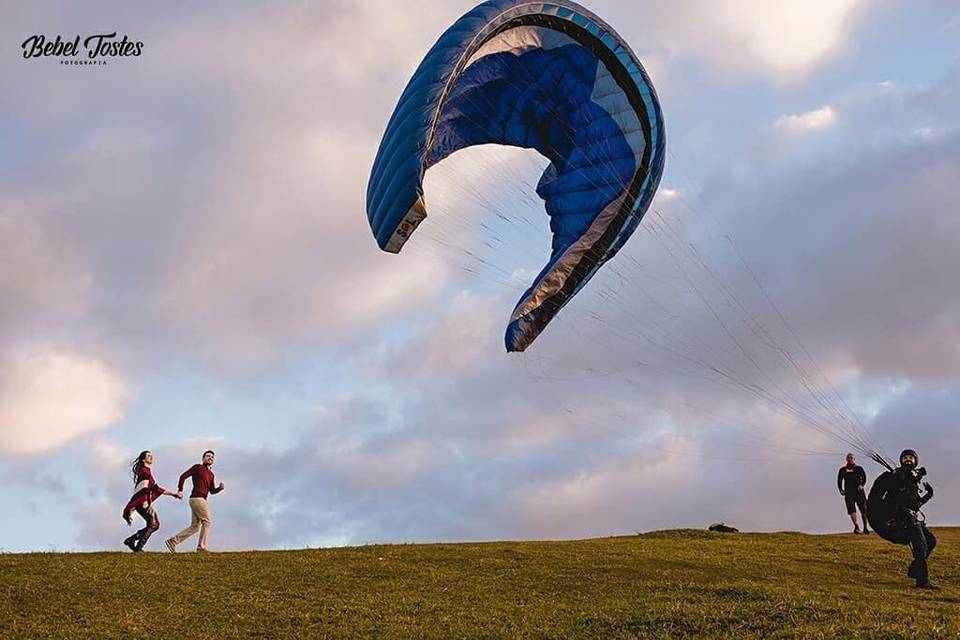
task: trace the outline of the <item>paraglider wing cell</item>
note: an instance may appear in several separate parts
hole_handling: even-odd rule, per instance
[[[649,207],[663,171],[665,140],[660,106],[646,72],[624,41],[598,17],[571,1],[529,2],[522,0],[494,0],[480,5],[457,21],[431,49],[405,89],[388,124],[373,167],[367,194],[367,213],[374,236],[382,250],[397,253],[427,215],[421,182],[427,169],[458,150],[483,143],[535,149],[550,161],[536,189],[549,216],[553,238],[550,259],[516,305],[505,335],[507,351],[524,351],[557,313],[626,242]]]

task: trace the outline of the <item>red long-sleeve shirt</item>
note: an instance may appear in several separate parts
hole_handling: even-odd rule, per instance
[[[207,498],[208,494],[216,494],[221,490],[215,484],[213,471],[207,466],[199,463],[194,465],[187,470],[180,476],[178,486],[178,491],[183,491],[184,484],[187,478],[192,478],[193,482],[193,489],[190,496],[192,498]]]

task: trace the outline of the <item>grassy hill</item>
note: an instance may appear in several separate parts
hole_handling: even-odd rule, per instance
[[[816,536],[790,533],[722,535],[696,531],[661,532],[638,536],[566,542],[507,542],[475,544],[383,545],[319,550],[171,555],[167,553],[7,554],[0,556],[0,636],[31,638],[606,638],[960,638],[960,529],[938,529],[941,544],[931,562],[933,578],[944,588],[938,592],[916,591],[905,577],[909,549],[882,542],[875,536],[832,535]]]

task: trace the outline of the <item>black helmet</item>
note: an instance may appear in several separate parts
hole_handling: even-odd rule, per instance
[[[916,462],[915,467],[919,462],[919,457],[918,453],[914,450],[910,449],[906,449],[901,452],[899,459],[902,465],[903,458],[908,455],[912,456]]]

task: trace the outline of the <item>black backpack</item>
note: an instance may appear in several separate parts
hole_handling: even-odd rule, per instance
[[[905,511],[899,503],[898,489],[896,479],[892,472],[888,471],[877,477],[872,486],[867,501],[867,518],[871,526],[878,535],[884,539],[899,544],[909,544],[911,538],[910,533],[910,527],[913,523],[906,519]]]

